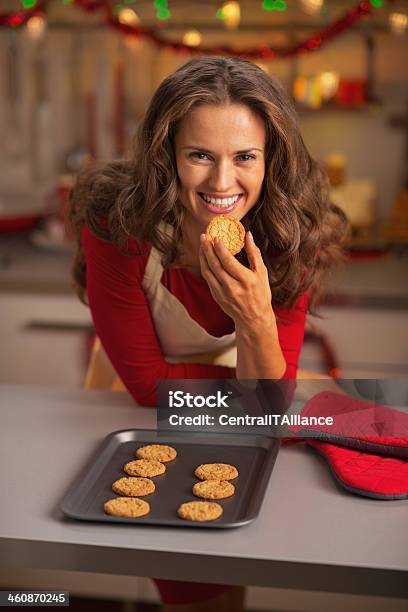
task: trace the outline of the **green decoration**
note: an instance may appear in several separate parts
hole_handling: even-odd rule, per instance
[[[283,0],[263,0],[262,4],[262,8],[265,10],[270,11],[276,10],[281,11],[285,11],[287,7],[287,3]]]
[[[171,13],[169,9],[165,8],[158,10],[156,15],[157,19],[162,20],[166,20],[170,18],[171,17]]]
[[[275,0],[263,0],[262,4],[262,8],[265,10],[269,11],[270,10],[274,10],[275,6]]]

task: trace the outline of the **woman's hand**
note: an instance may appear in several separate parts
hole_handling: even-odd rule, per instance
[[[262,258],[260,250],[255,244],[251,233],[247,232],[245,238],[245,248],[250,265],[250,269],[240,264],[217,237],[214,241],[214,246],[203,233],[200,238],[200,248],[199,255],[202,275],[208,283],[212,296],[226,314],[234,320],[236,329],[260,329],[274,320],[274,315],[271,302],[272,298],[268,277],[268,272]]]

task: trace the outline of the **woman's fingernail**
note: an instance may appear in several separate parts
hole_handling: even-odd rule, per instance
[[[248,237],[251,242],[254,243],[253,235],[252,235],[251,231],[248,231]]]
[[[201,234],[200,237],[200,242],[202,245],[205,241],[206,243],[206,234]]]

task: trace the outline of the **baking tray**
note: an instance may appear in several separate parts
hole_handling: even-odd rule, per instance
[[[69,489],[61,504],[61,510],[69,517],[82,520],[132,524],[224,528],[238,527],[247,524],[256,518],[259,513],[267,485],[272,472],[279,446],[279,440],[262,435],[189,432],[178,432],[164,433],[153,430],[120,430],[112,433],[105,438],[91,460]],[[148,501],[151,509],[149,514],[138,518],[116,517],[104,514],[103,503],[116,496],[111,487],[112,483],[119,478],[128,475],[123,472],[123,466],[129,461],[136,459],[135,452],[138,447],[146,444],[167,444],[175,447],[178,453],[176,459],[167,463],[165,474],[152,478],[157,488],[154,493],[142,498]],[[201,522],[183,520],[177,516],[177,509],[182,502],[201,500],[192,493],[192,485],[198,481],[193,472],[199,464],[213,462],[231,463],[237,467],[239,475],[233,482],[236,489],[234,496],[216,501],[223,506],[223,515],[215,521]]]

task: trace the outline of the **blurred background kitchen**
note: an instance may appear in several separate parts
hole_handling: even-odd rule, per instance
[[[81,386],[93,336],[90,312],[77,301],[70,284],[70,259],[73,245],[64,227],[64,212],[75,173],[92,159],[107,160],[125,155],[131,148],[133,135],[152,93],[164,77],[197,53],[236,55],[253,59],[263,70],[280,78],[295,100],[305,141],[314,155],[327,163],[334,201],[346,211],[352,223],[348,263],[331,278],[320,318],[310,317],[300,364],[303,368],[349,377],[374,377],[405,376],[408,372],[408,194],[408,71],[407,0],[294,0],[222,2],[217,0],[104,0],[0,0],[0,268],[2,356],[0,366],[0,382]]]
[[[304,138],[312,153],[327,164],[334,201],[346,211],[352,224],[347,263],[331,276],[319,317],[309,317],[300,367],[347,378],[402,377],[408,376],[408,38],[407,34],[408,4],[407,0],[263,0],[218,1],[209,0],[0,0],[0,245],[1,337],[0,382],[7,383],[82,387],[93,334],[90,312],[77,300],[70,283],[72,243],[64,225],[64,213],[76,172],[93,159],[108,160],[126,155],[150,97],[162,79],[196,53],[237,55],[251,59],[267,72],[281,79],[296,103]],[[278,609],[327,610],[328,598],[310,603],[310,593],[292,603],[290,593],[274,593],[273,602]],[[123,598],[155,602],[155,591],[148,580],[121,584]],[[248,608],[271,609],[268,589],[249,589]],[[89,594],[93,589],[90,576],[75,577],[75,592]],[[119,591],[105,578],[98,595]],[[348,610],[360,609],[349,600]],[[108,609],[98,601],[97,610]]]

